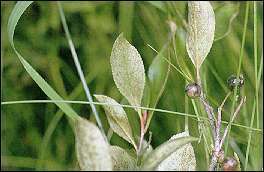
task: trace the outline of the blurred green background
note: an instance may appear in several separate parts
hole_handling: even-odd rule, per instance
[[[166,21],[170,20],[176,23],[177,27],[175,38],[175,43],[177,51],[177,59],[170,46],[169,50],[171,61],[176,66],[180,64],[194,76],[194,70],[185,48],[185,38],[186,32],[183,20],[187,21],[187,9],[186,2],[166,2],[162,3],[142,2],[102,2],[62,2],[68,26],[83,70],[89,87],[92,94],[103,94],[111,97],[121,102],[123,98],[116,87],[113,80],[109,60],[112,46],[119,33],[124,32],[125,36],[138,50],[144,62],[146,71],[156,54],[147,44],[159,51],[168,40],[169,28]],[[66,118],[54,104],[16,104],[12,105],[1,105],[1,170],[17,169],[24,170],[33,170],[37,168],[49,170],[68,170],[78,168],[75,154],[74,135]],[[25,12],[18,23],[14,38],[16,47],[27,60],[64,99],[71,100],[87,100],[79,79],[59,16],[58,8],[56,2],[34,2]],[[203,83],[210,102],[215,109],[219,105],[227,93],[226,80],[231,74],[236,74],[239,63],[239,59],[246,6],[246,2],[212,2],[214,9],[219,18],[216,22],[217,34],[223,35],[229,26],[231,31],[222,39],[215,41],[211,50],[202,67],[202,73]],[[1,1],[1,101],[47,99],[47,97],[25,71],[10,45],[7,38],[7,21],[16,2],[9,2]],[[259,71],[261,58],[263,58],[263,2],[257,2],[258,65],[254,65],[253,26],[253,2],[249,2],[249,12],[241,74],[245,77],[245,84],[239,93],[248,97],[246,102],[235,122],[243,126],[250,126],[256,85],[254,74],[255,66]],[[184,89],[186,83],[183,77],[172,67],[167,84],[160,100],[156,108],[195,114],[191,101],[185,98]],[[152,146],[156,147],[178,132],[184,131],[184,116],[155,112],[149,130],[153,133]],[[259,116],[254,119],[253,127],[261,130],[253,130],[249,158],[248,170],[260,170],[263,166],[263,82],[262,70],[259,94]],[[230,134],[228,155],[232,155],[235,150],[241,161],[242,170],[244,168],[250,129],[243,127],[233,126]],[[205,162],[204,139],[199,143],[193,143],[197,160],[197,169],[208,169]],[[79,115],[96,122],[88,105],[75,104],[71,106]],[[191,135],[199,137],[198,122],[196,118],[189,118],[189,129]],[[52,121],[55,129],[44,151],[41,146],[45,140],[44,135]],[[126,148],[131,147],[118,136],[114,134],[110,143]],[[232,101],[230,99],[224,109],[223,120],[229,121]],[[109,127],[102,107],[97,106],[106,133]],[[130,113],[129,118],[133,128],[138,129],[137,118],[133,117],[133,111],[126,109]],[[239,8],[238,14],[230,24],[229,22],[230,16],[235,15],[234,6]],[[199,108],[199,115],[206,116],[203,109]],[[231,4],[231,11],[224,7]],[[208,123],[204,122],[205,128],[209,127]],[[199,106],[199,101],[195,102]],[[57,125],[54,121],[58,121]]]

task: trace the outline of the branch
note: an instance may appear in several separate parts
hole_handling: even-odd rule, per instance
[[[205,99],[203,95],[203,93],[201,93],[200,99],[204,106],[206,112],[208,116],[209,120],[213,135],[214,141],[216,140],[216,133],[214,119],[214,114],[213,109]]]
[[[206,112],[208,116],[211,128],[213,134],[214,142],[216,139],[216,133],[214,119],[214,113],[213,109],[206,100],[204,95],[201,81],[200,72],[200,68],[197,67],[196,70],[196,74],[197,84],[200,86],[201,90],[200,99],[202,103],[204,106]]]
[[[220,151],[221,149],[219,142],[220,142],[220,135],[221,123],[222,109],[228,97],[230,96],[231,92],[229,92],[224,99],[218,109],[218,117],[216,123],[216,131],[215,129],[216,135],[214,149],[212,156],[211,162],[209,167],[209,171],[216,171],[217,164],[218,158],[219,160],[219,155],[221,155]]]
[[[231,123],[232,123],[239,112],[242,106],[245,102],[246,101],[246,97],[242,98],[244,99],[241,99],[240,103],[236,109],[231,120],[225,129],[222,139],[220,143],[220,150],[222,146],[228,131],[228,129],[231,125]]]
[[[218,109],[218,116],[216,126],[216,136],[215,147],[215,151],[218,151],[216,152],[220,151],[220,144],[219,146],[220,138],[220,134],[221,124],[222,110],[225,103],[228,97],[230,96],[231,92],[228,92],[228,93],[222,102]]]

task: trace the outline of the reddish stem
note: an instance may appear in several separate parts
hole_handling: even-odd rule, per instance
[[[143,116],[142,117],[140,120],[140,127],[141,125],[140,132],[140,140],[139,145],[138,152],[139,154],[142,148],[142,145],[144,137],[145,132],[144,132],[147,119],[148,113],[147,115],[147,111],[144,110],[142,113]]]

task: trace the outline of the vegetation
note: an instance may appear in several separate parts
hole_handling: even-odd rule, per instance
[[[111,162],[103,163],[98,160],[104,158],[110,160],[105,153],[110,150],[112,158],[121,154],[128,159],[126,169],[169,169],[168,164],[160,162],[170,155],[177,159],[184,144],[194,161],[196,170],[207,170],[216,149],[214,137],[213,123],[209,112],[205,107],[211,106],[217,115],[217,108],[222,107],[222,125],[219,132],[222,137],[227,126],[226,138],[223,144],[224,160],[211,169],[226,169],[235,164],[237,169],[246,170],[263,170],[263,76],[262,72],[263,60],[263,2],[211,2],[215,18],[215,28],[212,36],[201,35],[208,38],[200,46],[206,44],[208,53],[200,54],[199,62],[192,54],[194,43],[187,39],[190,34],[188,30],[191,22],[187,2],[33,2],[17,2],[1,2],[1,43],[1,78],[2,82],[1,103],[1,170],[70,170],[90,167],[90,162],[106,169],[112,169]],[[197,98],[190,99],[187,85],[196,82],[202,86]],[[114,168],[119,169],[123,158],[115,161]],[[97,155],[88,162],[83,160],[92,155]],[[94,150],[90,148],[85,144],[93,144],[97,146]],[[210,30],[213,25],[210,23],[204,28]],[[234,86],[229,83],[237,83],[241,85]],[[115,57],[125,57],[124,61]],[[220,106],[226,97],[224,106]],[[101,154],[95,151],[101,149]],[[109,149],[108,142],[112,145]],[[233,114],[238,115],[234,119]],[[231,125],[226,125],[231,121]]]

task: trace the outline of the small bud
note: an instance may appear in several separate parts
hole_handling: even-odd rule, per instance
[[[232,75],[228,78],[227,82],[230,89],[232,90],[237,86],[239,88],[243,87],[241,86],[244,85],[244,80],[243,75],[240,75],[238,78],[238,80],[235,75]]]
[[[201,93],[201,87],[196,83],[192,83],[190,84],[189,84],[185,87],[185,91],[188,96],[188,97],[193,98],[199,97]]]
[[[228,157],[224,160],[223,165],[223,170],[226,171],[236,171],[237,169],[238,163],[236,159],[232,157]]]

